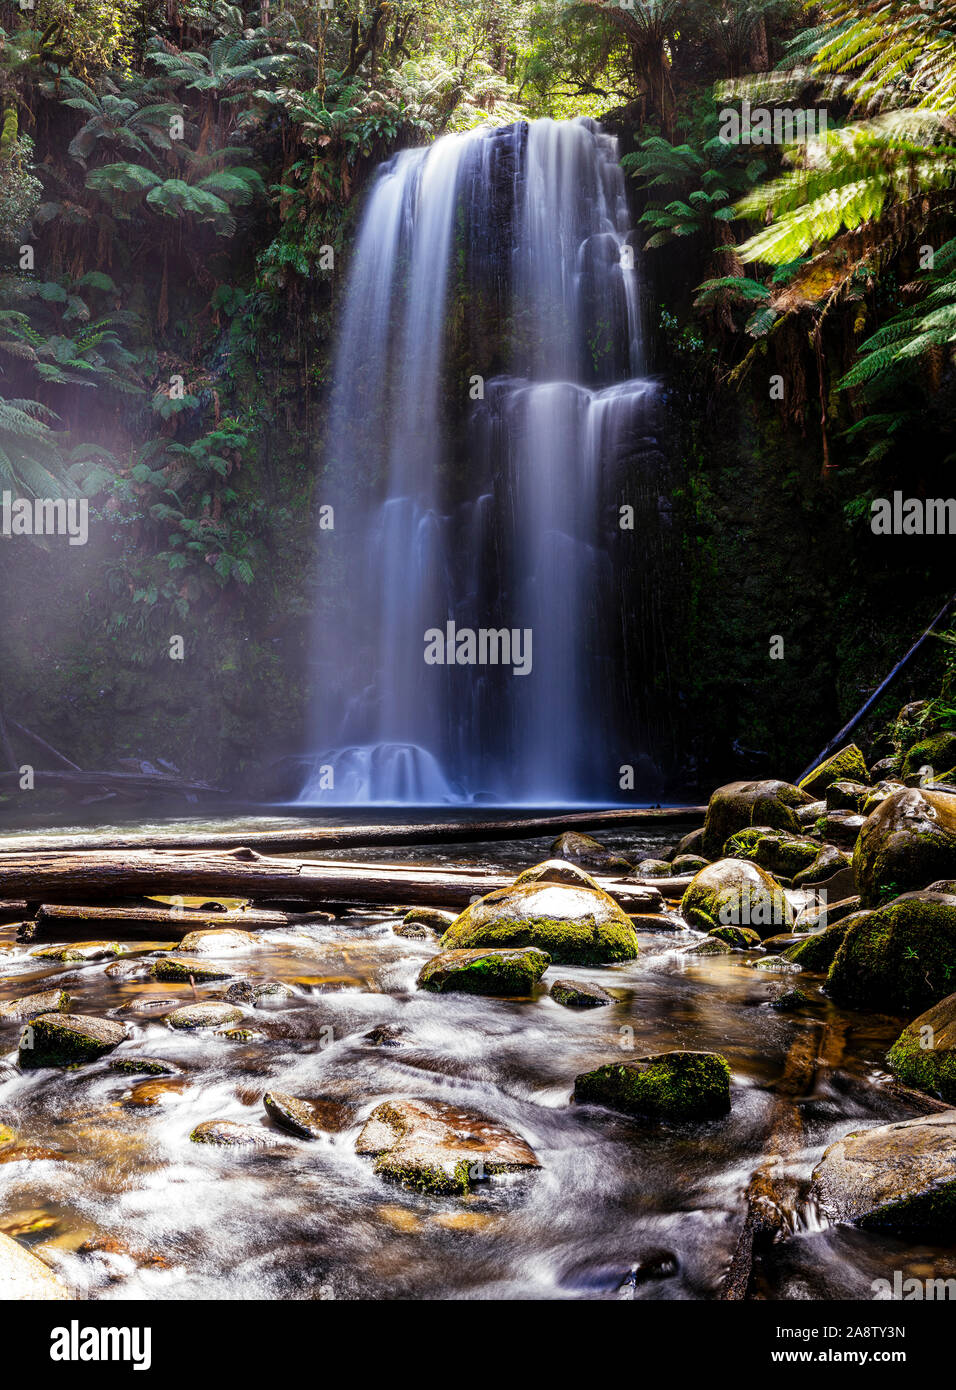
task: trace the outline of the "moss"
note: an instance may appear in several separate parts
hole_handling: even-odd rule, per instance
[[[684,1051],[663,1054],[624,1063],[613,1063],[577,1076],[573,1098],[578,1102],[601,1104],[628,1114],[680,1120],[712,1117],[724,1114],[730,1109],[730,1068],[725,1059],[714,1053]]]
[[[633,959],[639,954],[639,945],[630,922],[622,915],[622,921],[609,920],[599,921],[592,914],[573,920],[544,917],[498,917],[460,930],[457,925],[447,931],[440,943],[443,949],[510,948],[535,947],[547,952],[555,962],[563,964],[595,965]]]
[[[814,972],[824,973],[828,971],[847,933],[849,921],[845,919],[829,927],[821,932],[808,935],[805,939],[785,949],[782,953],[788,960],[799,965],[804,969]]]
[[[870,777],[862,751],[854,744],[850,744],[833,755],[820,764],[799,783],[799,787],[814,797],[822,797],[832,782],[852,782],[868,784]]]
[[[886,1205],[862,1217],[855,1223],[864,1229],[889,1231],[914,1237],[922,1236],[934,1242],[951,1239],[956,1233],[956,1178],[950,1181],[939,1184],[928,1191]]]
[[[459,992],[490,995],[527,996],[550,963],[550,955],[537,949],[511,950],[477,950],[444,951],[425,964],[418,977],[419,987],[430,992]]]
[[[39,1016],[28,1024],[20,1038],[18,1060],[20,1067],[25,1070],[46,1067],[71,1067],[98,1060],[125,1040],[127,1033],[124,1027],[111,1021],[58,1013]]]
[[[866,915],[847,919],[850,925],[829,970],[827,992],[839,1003],[892,1012],[916,1013],[950,994],[956,986],[956,903],[950,905],[921,895],[899,900]]]
[[[887,1063],[896,1076],[905,1084],[935,1095],[952,1104],[956,1104],[956,1053],[952,1049],[938,1050],[921,1046],[919,1034],[907,1029],[887,1053]]]
[[[744,950],[752,949],[760,945],[761,938],[757,932],[750,928],[725,925],[712,928],[708,934],[734,948]]]
[[[610,1005],[615,1002],[612,996],[598,986],[586,984],[580,984],[567,980],[555,980],[551,986],[550,995],[558,1003],[567,1007],[584,1008],[588,1009]]]
[[[916,743],[910,748],[902,762],[901,774],[904,779],[915,778],[923,766],[932,767],[938,775],[944,769],[948,769],[956,760],[956,733],[949,731],[943,731],[934,734]]]
[[[756,863],[770,872],[790,878],[813,863],[820,853],[820,845],[806,838],[792,836],[787,833],[761,827],[749,827],[730,837],[724,847],[724,856],[744,859]]]

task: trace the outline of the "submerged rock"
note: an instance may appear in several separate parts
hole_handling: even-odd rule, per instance
[[[863,754],[857,745],[850,744],[827,758],[809,773],[799,784],[801,790],[808,792],[814,797],[823,796],[833,782],[850,781],[867,785],[870,781],[870,777]]]
[[[5,1234],[0,1233],[0,1301],[34,1301],[69,1300],[74,1297],[70,1290],[48,1266],[36,1255]]]
[[[613,996],[598,985],[585,982],[577,982],[563,979],[554,981],[550,988],[550,995],[558,1003],[568,1007],[589,1009],[609,1005],[616,1002]]]
[[[14,1000],[0,1005],[0,1020],[29,1020],[45,1013],[64,1012],[68,1009],[72,998],[65,990],[50,990],[19,997]]]
[[[214,1119],[201,1123],[194,1128],[189,1137],[192,1142],[227,1147],[268,1147],[272,1145],[275,1137],[266,1130],[256,1126],[218,1119]]]
[[[540,1168],[539,1160],[524,1140],[479,1112],[432,1100],[403,1100],[385,1102],[374,1109],[356,1141],[356,1152],[376,1157],[374,1171],[381,1176],[431,1193],[467,1193],[472,1183],[497,1174]]]
[[[829,1146],[813,1174],[811,1193],[832,1220],[938,1241],[952,1239],[956,1232],[956,1109],[941,1113],[851,1133]]]
[[[732,947],[727,942],[709,934],[705,939],[684,948],[683,954],[706,957],[732,954]]]
[[[138,1082],[122,1099],[122,1103],[126,1108],[139,1109],[154,1108],[179,1095],[188,1083],[186,1078],[168,1077]]]
[[[551,963],[551,956],[535,947],[508,949],[465,949],[444,951],[427,962],[418,976],[418,987],[431,992],[461,992],[486,995],[527,996]]]
[[[927,788],[911,788],[898,791],[882,802],[865,821],[854,850],[853,869],[864,906],[871,906],[907,890],[921,888],[934,879],[946,879],[956,875],[956,798],[953,794]]]
[[[120,1058],[112,1059],[109,1064],[110,1070],[123,1074],[132,1075],[141,1074],[151,1076],[171,1076],[178,1075],[182,1069],[175,1064],[159,1059],[135,1056],[125,1056]]]
[[[296,990],[280,981],[270,980],[255,980],[243,979],[230,984],[222,993],[222,998],[230,1002],[256,1005],[265,1000],[275,1002],[294,997]]]
[[[684,919],[699,930],[706,932],[717,926],[737,926],[753,928],[762,936],[770,936],[789,929],[793,922],[793,914],[783,891],[767,872],[747,860],[723,859],[707,866],[697,874],[683,895],[680,910]]]
[[[244,1014],[241,1009],[230,1004],[213,1001],[205,1001],[186,1005],[175,1010],[166,1017],[165,1021],[172,1028],[179,1031],[193,1031],[206,1028],[216,1028],[243,1021]]]
[[[94,1061],[111,1051],[129,1036],[126,1027],[112,1020],[64,1013],[51,1013],[38,1016],[29,1023],[21,1036],[18,1057],[20,1067],[24,1069],[47,1067],[66,1067]]]
[[[263,1105],[270,1118],[281,1128],[301,1138],[314,1139],[328,1132],[329,1128],[325,1118],[329,1103],[314,1102],[277,1091],[269,1091],[263,1097]]]
[[[187,982],[192,979],[196,984],[234,978],[232,972],[224,968],[190,958],[178,956],[168,956],[156,962],[152,967],[151,976],[161,982]]]
[[[362,1035],[362,1040],[369,1045],[380,1047],[398,1047],[403,1045],[407,1042],[409,1037],[408,1030],[398,1025],[384,1023],[375,1026]]]
[[[681,1120],[708,1118],[725,1114],[730,1108],[730,1067],[721,1055],[709,1052],[681,1050],[607,1065],[580,1075],[575,1079],[574,1102],[599,1104],[627,1114]]]
[[[115,942],[94,941],[73,943],[68,945],[54,945],[36,948],[30,951],[30,955],[38,959],[71,963],[102,959],[123,955],[123,948]]]
[[[716,789],[709,800],[703,835],[701,852],[710,860],[720,855],[727,840],[738,831],[753,825],[762,825],[799,835],[800,825],[795,813],[796,808],[810,803],[814,798],[791,784],[776,780],[734,782]]]
[[[548,953],[557,963],[594,965],[635,958],[640,950],[631,922],[612,897],[600,890],[543,882],[496,890],[470,905],[449,928],[440,942],[443,949],[490,947],[536,947]]]
[[[827,992],[836,1002],[869,1009],[912,1014],[948,996],[956,975],[956,896],[926,892],[908,893],[879,909],[846,918],[847,932],[836,954],[827,979]]]
[[[951,994],[914,1020],[895,1042],[887,1055],[887,1063],[898,1078],[905,1084],[934,1095],[956,1106],[956,994]]]
[[[590,836],[576,832],[565,832],[554,841],[551,847],[552,858],[568,861],[584,868],[611,873],[619,872],[626,873],[631,871],[631,863]]]

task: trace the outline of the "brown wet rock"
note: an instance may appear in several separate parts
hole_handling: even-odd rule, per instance
[[[205,1001],[186,1005],[167,1015],[165,1021],[172,1028],[178,1031],[195,1031],[201,1029],[222,1027],[235,1023],[240,1023],[244,1017],[242,1010],[230,1004],[213,1001]]]
[[[315,1139],[330,1131],[329,1122],[330,1118],[337,1128],[341,1128],[342,1108],[334,1102],[320,1100],[312,1101],[276,1091],[268,1091],[263,1097],[263,1105],[270,1118],[281,1128],[301,1138]]]
[[[175,1064],[159,1059],[130,1055],[112,1059],[108,1065],[110,1070],[126,1075],[171,1076],[179,1075],[182,1069]]]
[[[98,1060],[126,1040],[129,1035],[125,1026],[112,1020],[64,1013],[50,1013],[38,1017],[28,1023],[20,1039],[18,1061],[22,1070],[48,1067],[68,1067]]]
[[[566,861],[583,868],[609,873],[615,872],[628,873],[632,866],[624,857],[609,849],[594,838],[588,835],[573,831],[564,833],[555,839],[551,847],[552,859]]]
[[[165,1014],[173,1009],[182,1002],[181,997],[163,996],[144,996],[136,997],[117,1007],[113,1012],[115,1017],[148,1017]]]
[[[0,1020],[30,1020],[41,1014],[55,1012],[66,1012],[72,1000],[70,994],[64,990],[50,990],[19,997],[14,1000],[0,1005]]]
[[[516,1172],[541,1167],[537,1158],[525,1141],[482,1113],[437,1101],[420,1099],[385,1102],[374,1109],[356,1141],[356,1152],[376,1157],[375,1172],[385,1178],[434,1194],[467,1193],[472,1182],[497,1173]]]
[[[180,1095],[189,1083],[185,1078],[166,1077],[161,1079],[154,1079],[141,1082],[131,1088],[121,1101],[124,1107],[136,1109],[151,1108],[164,1104]]]
[[[200,1123],[194,1128],[189,1137],[191,1142],[223,1147],[272,1148],[276,1137],[264,1128],[221,1119],[214,1119]]]
[[[30,951],[31,956],[38,959],[68,963],[75,963],[108,958],[123,955],[123,948],[116,942],[94,941],[90,942],[77,942],[66,945],[53,945],[35,948]]]
[[[371,1046],[382,1047],[399,1047],[408,1042],[410,1037],[408,1030],[398,1025],[384,1023],[374,1026],[362,1035],[362,1041]]]
[[[607,1006],[616,1002],[613,996],[600,986],[589,982],[579,982],[563,979],[554,981],[550,988],[550,995],[558,1003],[566,1007],[589,1009]]]
[[[230,984],[222,993],[222,998],[231,1002],[255,1006],[263,1002],[272,1003],[280,1003],[284,1000],[295,997],[295,989],[279,981],[259,979],[243,979]]]
[[[161,982],[187,982],[192,981],[198,984],[233,979],[233,972],[223,967],[210,964],[193,958],[178,955],[166,957],[154,963],[151,972],[152,977]]]
[[[253,933],[239,929],[230,927],[203,929],[190,932],[181,939],[180,946],[181,951],[189,953],[218,955],[236,951],[246,951],[262,949],[267,945],[267,941]]]

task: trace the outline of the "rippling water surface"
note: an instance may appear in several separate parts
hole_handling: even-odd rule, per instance
[[[224,986],[161,985],[136,974],[168,941],[126,943],[129,975],[108,974],[109,960],[70,965],[37,961],[9,927],[0,931],[0,998],[60,986],[74,995],[72,1011],[107,1016],[122,1008],[132,1036],[111,1055],[162,1058],[182,1070],[158,1088],[110,1069],[108,1059],[73,1071],[20,1072],[15,1064],[19,1024],[0,1022],[0,1117],[16,1136],[0,1153],[0,1228],[31,1242],[84,1295],[97,1298],[416,1298],[703,1299],[717,1297],[743,1219],[746,1184],[768,1150],[781,1105],[779,1081],[795,1048],[817,1058],[796,1106],[792,1148],[779,1157],[799,1195],[826,1143],[851,1129],[912,1115],[887,1088],[881,1062],[900,1022],[838,1011],[821,995],[818,976],[799,977],[812,1002],[797,1015],[769,1007],[782,978],[754,968],[762,953],[696,960],[681,954],[694,933],[643,932],[639,960],[603,970],[553,966],[532,998],[513,1001],[417,992],[415,976],[436,947],[394,935],[395,912],[352,912],[325,926],[263,933],[259,948],[224,958],[234,974],[286,981],[294,996],[246,1010],[244,1025],[262,1035],[248,1042],[171,1031],[159,1014],[138,1011],[147,999],[213,998]],[[527,1139],[543,1164],[536,1174],[491,1180],[465,1199],[425,1196],[382,1181],[353,1149],[360,1127],[376,1103],[425,1096],[481,1110]],[[759,1259],[752,1290],[764,1298],[871,1298],[870,1281],[900,1268],[905,1277],[956,1274],[954,1254],[827,1226],[798,1194],[788,1218],[795,1234]],[[647,1124],[568,1102],[576,1073],[604,1062],[676,1047],[713,1049],[728,1057],[733,1073],[733,1109],[727,1119],[692,1125]],[[393,859],[520,868],[544,858],[546,841],[394,852]],[[261,1101],[269,1088],[323,1101],[328,1133],[316,1141],[297,1140],[272,1126]],[[190,1142],[192,1128],[210,1118],[263,1126],[275,1143],[266,1149],[215,1148]],[[545,990],[554,977],[599,981],[619,997],[614,1007],[582,1012],[560,1007]],[[635,855],[654,852],[664,837],[606,835],[607,843]],[[376,1046],[363,1036],[382,1022],[401,1028],[401,1046]]]

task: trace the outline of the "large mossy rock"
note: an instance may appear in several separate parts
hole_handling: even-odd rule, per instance
[[[164,983],[192,981],[196,984],[234,979],[233,972],[221,966],[216,966],[204,961],[184,956],[168,955],[157,961],[152,967],[150,973],[153,978]]]
[[[956,1105],[956,994],[951,994],[914,1020],[896,1041],[887,1056],[887,1063],[898,1078],[905,1084],[937,1096],[948,1103]]]
[[[429,1099],[388,1101],[374,1108],[356,1141],[356,1152],[377,1158],[373,1169],[379,1176],[419,1190],[437,1194],[467,1194],[473,1183],[498,1174],[539,1169],[539,1160],[525,1141],[480,1112]]]
[[[66,1012],[71,1002],[71,995],[64,990],[54,989],[22,996],[0,1005],[0,1020],[10,1020],[27,1021],[43,1014],[57,1012]]]
[[[594,878],[584,869],[578,865],[562,859],[549,859],[523,871],[514,881],[512,886],[516,887],[542,883],[554,883],[591,889],[598,892],[602,891]]]
[[[956,975],[956,895],[924,891],[904,895],[879,909],[848,917],[846,934],[830,968],[826,990],[836,1002],[865,1009],[907,1014],[917,1013],[950,994]]]
[[[799,836],[800,827],[794,808],[809,804],[814,798],[789,783],[775,780],[733,782],[716,789],[710,797],[702,839],[701,853],[711,860],[721,855],[726,841],[738,831],[750,826],[765,826]]]
[[[0,1301],[35,1301],[68,1300],[73,1298],[71,1291],[39,1257],[5,1234],[0,1233]]]
[[[459,949],[443,951],[427,962],[420,972],[417,982],[420,988],[433,993],[465,993],[508,997],[527,996],[551,963],[551,955],[534,947],[509,948]]]
[[[932,769],[937,778],[956,764],[956,732],[941,731],[919,741],[910,748],[903,759],[901,769],[901,775],[904,781],[919,776],[921,768],[928,767]]]
[[[851,869],[851,857],[834,845],[824,845],[810,864],[793,875],[792,883],[794,888],[814,887],[832,880],[835,875]],[[852,877],[847,877],[845,881],[849,892],[853,885]]]
[[[811,1193],[831,1219],[911,1237],[925,1237],[935,1243],[956,1237],[956,1109],[850,1134],[828,1147],[814,1172]]]
[[[514,886],[494,891],[468,907],[449,928],[440,943],[443,950],[533,946],[545,951],[556,963],[594,965],[632,959],[638,955],[638,941],[631,922],[612,897],[600,890],[546,882]]]
[[[932,880],[956,877],[956,795],[927,788],[909,788],[897,792],[885,799],[866,820],[860,832],[853,854],[853,870],[863,905],[873,906],[907,891],[923,888]]]
[[[688,923],[701,931],[710,932],[714,927],[731,926],[752,928],[762,937],[768,937],[791,929],[793,922],[793,914],[783,891],[767,872],[749,861],[731,858],[719,860],[707,866],[696,875],[684,893],[680,907],[681,914]]]
[[[552,858],[570,862],[586,869],[608,873],[629,872],[631,868],[630,862],[592,837],[578,832],[565,832],[554,840],[551,849]]]
[[[867,913],[855,913],[827,927],[822,931],[808,934],[798,941],[784,948],[782,954],[790,961],[800,965],[803,969],[819,973],[828,972],[848,932],[857,919],[865,917]]]
[[[750,860],[773,874],[791,879],[802,870],[809,868],[819,856],[821,848],[819,841],[766,827],[753,826],[739,831],[729,838],[724,847],[724,857]]]
[[[95,1061],[109,1053],[130,1035],[123,1024],[107,1019],[57,1012],[39,1015],[30,1021],[20,1038],[18,1057],[20,1067],[24,1069],[47,1067],[69,1067]]]
[[[811,799],[825,796],[826,790],[833,782],[853,782],[869,785],[870,777],[862,751],[854,744],[850,744],[832,755],[817,766],[798,784],[800,788],[811,795]]]
[[[725,1114],[730,1108],[730,1067],[720,1054],[698,1051],[674,1051],[620,1063],[612,1063],[580,1075],[575,1079],[574,1100],[580,1103],[595,1103],[627,1114],[678,1120],[709,1118]]]

